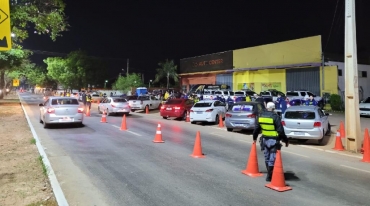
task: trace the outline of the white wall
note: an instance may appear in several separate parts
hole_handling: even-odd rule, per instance
[[[359,96],[360,100],[370,96],[370,65],[368,65],[358,64],[358,70],[359,74],[358,79],[359,92]],[[340,91],[344,92],[345,90],[345,79],[344,81],[345,75],[344,64],[343,62],[339,62],[329,61],[330,62],[326,62],[325,65],[332,66],[336,65],[338,68],[338,70],[343,70],[342,71],[342,76],[339,76],[339,71],[338,72],[338,86],[340,90]],[[367,77],[362,77],[361,74],[362,71],[366,71],[367,73]],[[361,93],[361,86],[363,91],[361,95]]]

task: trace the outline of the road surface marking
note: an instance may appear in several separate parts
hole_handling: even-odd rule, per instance
[[[353,157],[361,159],[363,157],[359,156],[351,155],[337,152],[336,153],[344,156]]]
[[[125,130],[125,131],[135,135],[138,136],[143,136],[139,134],[131,131]],[[120,129],[120,127],[115,125],[112,125],[112,126],[117,128]]]
[[[284,150],[283,154],[284,153],[288,153],[299,156],[307,158],[309,158],[311,157],[307,156],[296,153]]]
[[[364,172],[369,173],[370,173],[370,171],[359,169],[357,168],[344,165],[340,165],[340,166],[355,170]]]

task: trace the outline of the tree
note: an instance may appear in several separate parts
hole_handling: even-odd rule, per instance
[[[175,65],[173,60],[170,60],[170,62],[167,58],[166,60],[167,61],[158,63],[158,64],[160,67],[161,68],[157,68],[157,74],[156,74],[154,82],[158,82],[165,77],[167,78],[167,90],[169,87],[169,79],[171,78],[176,82],[178,82],[177,65]]]
[[[132,87],[139,87],[143,85],[143,83],[140,75],[136,73],[130,73],[132,74],[128,74],[128,76],[119,76],[116,82],[114,83],[113,83],[112,87],[114,90],[118,90],[122,92],[122,93],[126,93],[131,90]]]

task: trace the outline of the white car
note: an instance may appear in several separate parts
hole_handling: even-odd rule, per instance
[[[193,105],[193,106],[190,111],[190,121],[193,125],[197,122],[213,122],[216,124],[220,123],[219,122],[219,117],[221,116],[223,120],[225,118],[226,108],[226,104],[218,100],[202,100],[204,101],[200,101]]]
[[[360,116],[370,116],[370,97],[367,97],[366,99],[360,102],[359,109]]]
[[[126,99],[122,97],[106,97],[108,98],[104,98],[98,106],[98,111],[101,115],[105,110],[107,115],[121,113],[123,113],[127,115],[129,114],[131,109]]]

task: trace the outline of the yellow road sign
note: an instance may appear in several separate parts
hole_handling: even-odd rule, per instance
[[[19,79],[13,79],[13,86],[17,87],[18,85],[19,87]]]
[[[0,0],[0,51],[6,51],[11,49],[11,32],[10,21],[10,17],[9,0]]]

